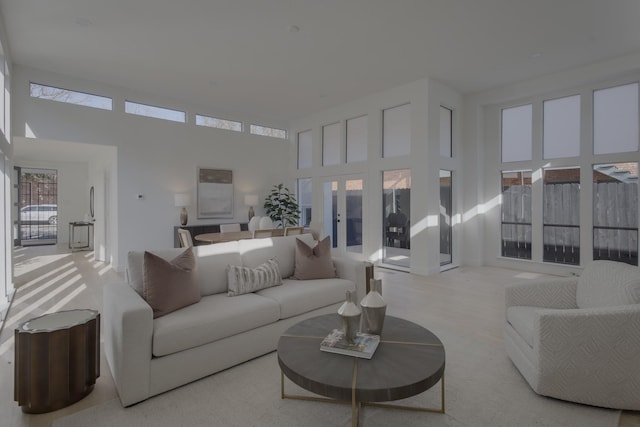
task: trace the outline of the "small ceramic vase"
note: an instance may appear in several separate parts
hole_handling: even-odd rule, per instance
[[[370,279],[370,292],[365,296],[361,302],[362,312],[362,332],[370,334],[379,335],[381,334],[385,317],[387,304],[382,297],[382,290],[381,288],[382,284],[380,279]]]
[[[359,330],[361,315],[361,309],[353,302],[352,291],[346,291],[346,300],[339,309],[338,313],[342,321],[343,328],[347,342],[353,343]]]

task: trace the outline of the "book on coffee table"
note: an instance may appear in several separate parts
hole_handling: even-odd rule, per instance
[[[358,332],[356,337],[353,343],[347,343],[345,336],[344,331],[335,328],[331,333],[324,338],[320,346],[320,350],[322,351],[340,354],[367,359],[371,359],[380,341],[380,336],[363,333]]]

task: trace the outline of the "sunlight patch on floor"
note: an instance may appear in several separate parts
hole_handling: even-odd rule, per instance
[[[76,275],[44,296],[33,303],[25,307],[19,312],[17,314],[13,314],[7,321],[8,324],[12,324],[18,321],[28,313],[38,313],[37,309],[41,307],[43,304],[48,302],[54,299],[54,297],[66,289],[70,287],[80,280],[83,277],[79,274]]]
[[[16,279],[23,275],[33,271],[39,268],[45,267],[49,264],[57,262],[71,256],[70,254],[56,254],[52,255],[46,255],[36,256],[20,262],[16,262],[14,265],[14,273]]]

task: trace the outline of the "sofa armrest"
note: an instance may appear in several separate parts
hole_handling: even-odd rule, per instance
[[[123,406],[128,406],[148,398],[149,394],[150,370],[150,364],[152,356],[153,322],[153,311],[143,298],[127,283],[113,283],[103,286],[104,352]]]
[[[536,330],[534,336],[534,351],[538,359],[542,384],[560,389],[566,385],[565,381],[570,381],[572,391],[580,401],[589,402],[590,396],[606,396],[607,401],[599,403],[622,409],[640,410],[640,371],[638,367],[638,354],[640,354],[640,336],[638,329],[640,322],[640,304],[608,307],[562,310],[541,309],[537,311]],[[544,394],[551,390],[540,390]]]
[[[505,290],[506,302],[506,307],[517,306],[526,306],[550,308],[561,309],[570,309],[577,308],[576,301],[577,278],[559,278],[516,284],[507,286]]]
[[[359,301],[366,295],[367,283],[366,285],[367,275],[367,268],[372,268],[372,264],[366,261],[359,261],[344,257],[333,257],[332,259],[336,269],[337,277],[344,279],[353,281],[356,286],[356,292],[355,301]]]

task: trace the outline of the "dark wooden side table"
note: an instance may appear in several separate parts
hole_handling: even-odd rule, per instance
[[[14,397],[25,413],[42,413],[56,410],[67,406],[80,400],[91,392],[100,373],[100,315],[96,310],[80,309],[47,314],[24,322],[15,330]]]

